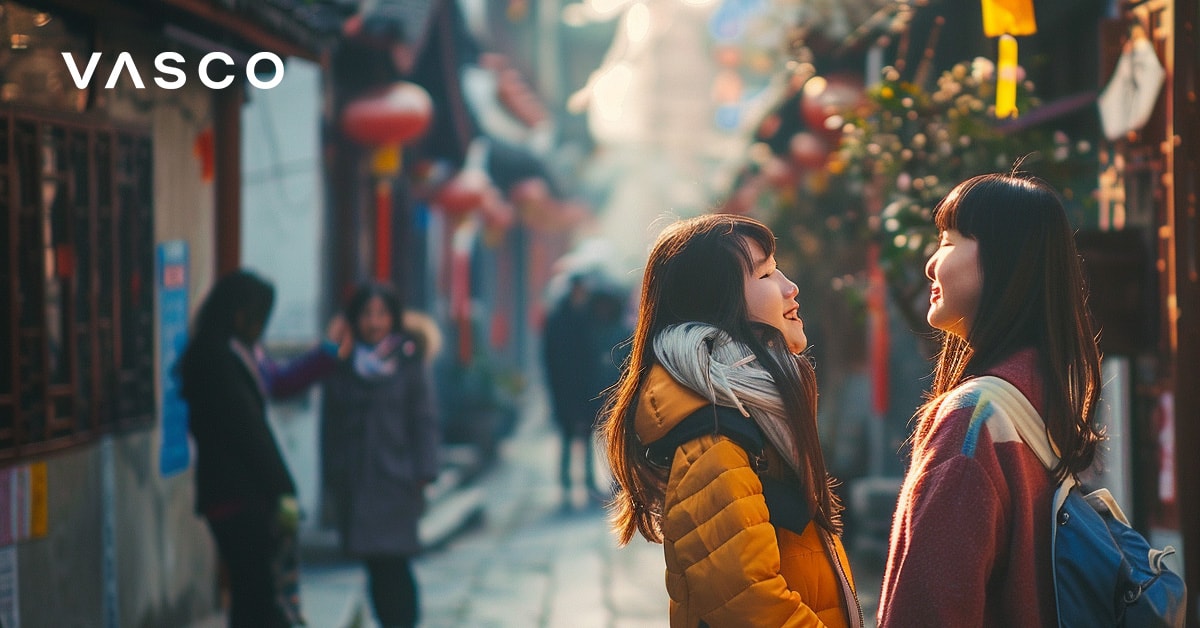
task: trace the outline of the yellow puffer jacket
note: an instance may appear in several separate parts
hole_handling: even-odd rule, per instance
[[[671,627],[694,628],[702,621],[712,628],[732,626],[779,627],[849,626],[840,582],[823,547],[816,524],[810,523],[801,536],[772,526],[759,479],[745,450],[723,436],[703,436],[679,447],[669,474],[662,522]],[[647,377],[638,402],[635,427],[644,446],[663,437],[684,418],[709,402],[674,380],[662,366],[655,366]],[[833,538],[840,563],[853,587],[849,564],[840,540]],[[781,458],[770,456],[769,470],[782,468]],[[855,600],[849,606],[857,613]]]

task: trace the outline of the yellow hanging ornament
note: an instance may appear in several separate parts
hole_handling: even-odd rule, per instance
[[[981,0],[984,34],[989,37],[1000,36],[996,69],[997,80],[995,114],[997,118],[1017,117],[1018,113],[1016,106],[1017,58],[1017,42],[1014,36],[1035,34],[1037,29],[1032,0]]]
[[[995,116],[1000,119],[1012,117],[1016,117],[1018,113],[1016,106],[1017,50],[1017,43],[1015,38],[1006,34],[1000,37],[999,42],[996,70],[996,97]]]
[[[995,37],[1005,34],[1019,36],[1035,34],[1037,30],[1032,0],[982,0],[982,12],[984,33],[988,37]]]

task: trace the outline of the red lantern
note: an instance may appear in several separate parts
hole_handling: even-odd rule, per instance
[[[791,187],[795,182],[795,177],[791,167],[783,160],[772,155],[761,167],[761,174],[768,185],[775,188],[784,188]]]
[[[805,169],[814,169],[823,167],[827,159],[828,149],[825,141],[819,136],[813,133],[805,132],[794,134],[789,143],[789,152],[792,163],[798,167]]]
[[[537,208],[547,203],[551,197],[550,190],[545,180],[539,177],[530,177],[522,180],[512,185],[509,190],[509,197],[514,204],[524,209]]]
[[[435,205],[439,207],[449,216],[461,216],[481,206],[491,185],[489,178],[483,171],[472,168],[465,168],[451,179],[439,190],[434,199]]]
[[[801,101],[801,112],[810,129],[814,132],[831,135],[840,133],[841,124],[832,129],[826,124],[831,116],[844,114],[859,106],[865,99],[865,89],[861,81],[854,76],[843,74],[834,74],[827,77],[813,77],[804,86]]]
[[[513,225],[516,217],[514,208],[494,188],[489,188],[482,201],[481,210],[485,225],[489,229],[501,232],[505,231]]]
[[[383,146],[405,143],[420,136],[428,128],[432,113],[432,101],[428,93],[421,86],[407,82],[399,82],[380,90],[374,91],[348,104],[344,109],[341,120],[343,132],[356,142],[371,146]]]

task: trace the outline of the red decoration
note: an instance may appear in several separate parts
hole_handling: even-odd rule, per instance
[[[424,88],[410,82],[398,82],[381,90],[373,91],[346,105],[341,118],[342,128],[346,135],[355,141],[368,146],[383,146],[404,143],[420,136],[428,128],[432,114],[432,100]]]
[[[826,77],[813,77],[804,86],[801,101],[801,113],[810,130],[819,133],[840,136],[841,124],[831,130],[827,124],[830,117],[844,114],[865,102],[865,89],[861,80],[854,76],[845,74],[833,74]]]
[[[795,184],[795,177],[791,167],[783,160],[772,155],[762,166],[761,171],[762,176],[768,185],[775,188],[785,188],[790,187]]]
[[[443,185],[434,198],[434,204],[442,209],[448,216],[461,216],[479,207],[483,204],[491,184],[489,178],[483,171],[472,168],[465,168]]]
[[[793,135],[789,143],[789,152],[792,163],[798,167],[806,169],[814,169],[823,167],[826,161],[828,153],[828,147],[825,141],[818,135],[808,132],[801,132]]]
[[[551,197],[549,188],[545,180],[539,177],[531,177],[520,181],[512,185],[509,190],[509,197],[515,205],[522,208],[539,207],[549,201]]]
[[[206,183],[212,182],[214,178],[215,168],[215,141],[212,127],[207,127],[195,136],[193,144],[193,155],[200,161],[201,167],[201,180]]]
[[[505,231],[515,223],[516,215],[514,207],[509,203],[494,188],[485,193],[481,206],[481,212],[486,228],[501,232]]]

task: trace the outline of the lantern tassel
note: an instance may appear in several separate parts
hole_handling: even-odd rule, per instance
[[[1017,53],[1017,41],[1013,36],[1005,34],[1000,37],[999,44],[996,74],[997,78],[995,115],[998,119],[1015,118],[1018,114],[1016,103]]]

